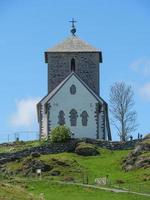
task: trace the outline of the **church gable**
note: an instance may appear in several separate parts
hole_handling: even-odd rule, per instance
[[[50,130],[51,130],[60,124],[60,125],[64,124],[68,127],[69,127],[72,132],[75,133],[75,137],[95,137],[96,139],[96,131],[97,127],[96,125],[97,119],[96,110],[96,106],[99,102],[98,100],[90,90],[86,87],[85,86],[75,74],[76,73],[72,73],[72,75],[67,79],[65,83],[58,88],[57,87],[57,92],[52,96],[47,101],[50,107]]]
[[[42,132],[47,135],[53,128],[59,125],[67,125],[75,135],[75,137],[91,137],[96,138],[97,130],[97,119],[98,121],[97,105],[102,106],[103,102],[88,86],[73,72],[56,88],[43,99],[41,101],[39,104],[42,109],[41,124],[43,128]]]
[[[61,93],[65,92],[64,93],[64,98],[64,100],[67,94],[67,96],[69,95],[71,96],[76,94],[76,92],[81,95],[85,95],[82,93],[83,91],[87,94],[91,96],[91,98],[92,98],[101,103],[101,104],[106,103],[103,99],[93,92],[80,78],[73,72],[63,81],[50,93],[42,99],[39,103],[44,104],[49,101],[56,95],[61,91]],[[66,88],[65,90],[63,89]]]

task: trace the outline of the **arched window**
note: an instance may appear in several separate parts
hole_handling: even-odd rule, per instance
[[[74,71],[75,73],[75,59],[73,57],[71,60],[71,71]]]
[[[83,126],[87,126],[88,118],[89,117],[87,112],[85,111],[83,111],[81,115],[80,115],[82,119],[82,124]]]
[[[73,83],[73,86],[72,84],[70,88],[70,92],[73,96],[76,92],[76,87]]]
[[[60,125],[64,125],[65,123],[65,115],[64,111],[61,110],[59,113],[58,118],[58,124]]]
[[[71,126],[76,126],[77,124],[77,116],[78,118],[77,111],[74,109],[73,108],[70,112],[70,122]]]

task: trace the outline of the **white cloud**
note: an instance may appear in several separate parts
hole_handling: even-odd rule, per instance
[[[16,127],[31,127],[36,121],[37,114],[36,113],[36,105],[38,102],[40,98],[29,98],[25,99],[22,99],[16,102],[16,111],[11,117],[11,124]]]
[[[145,100],[150,101],[150,83],[148,83],[140,87],[139,92],[140,94]]]
[[[129,67],[136,72],[140,73],[142,75],[146,76],[150,76],[150,58],[147,57],[143,58],[145,57],[141,58],[140,58],[135,61],[131,64],[130,65]]]

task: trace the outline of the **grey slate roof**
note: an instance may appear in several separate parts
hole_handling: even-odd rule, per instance
[[[80,37],[75,36],[71,36],[67,38],[62,42],[51,48],[50,48],[45,52],[100,52],[99,50],[92,46],[88,44],[79,38]]]

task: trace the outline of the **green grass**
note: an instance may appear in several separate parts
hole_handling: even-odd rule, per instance
[[[25,182],[27,183],[21,183],[9,184],[0,184],[0,200],[61,200],[109,200],[107,199],[116,200],[148,200],[148,197],[125,193],[116,193],[108,191],[100,190],[98,189],[86,188],[79,186],[67,185],[63,185],[46,180],[41,180],[33,181],[29,180]]]
[[[79,186],[67,185],[62,185],[50,182],[51,181],[39,181],[37,182],[30,182],[28,185],[28,191],[29,191],[37,195],[41,194],[42,193],[46,200],[90,200],[110,200],[108,199],[115,200],[148,200],[148,197],[145,197],[131,194],[121,193],[117,193],[95,189],[88,188],[84,188]]]
[[[150,139],[146,139],[148,140],[144,140],[140,143],[146,144],[150,144]]]
[[[32,147],[40,146],[41,144],[41,142],[39,141],[31,141],[23,142],[19,141],[21,142],[15,142],[17,143],[11,146],[6,146],[0,145],[0,153],[5,153],[10,152],[10,153],[23,150],[24,149]]]
[[[127,183],[135,183],[133,184],[141,183],[145,183],[143,180],[143,176],[144,176],[149,173],[150,173],[150,169],[140,169],[128,172],[123,171],[121,166],[121,162],[124,157],[130,152],[129,150],[123,151],[111,151],[103,149],[100,149],[101,155],[96,156],[86,157],[80,156],[73,153],[65,153],[46,155],[41,156],[39,159],[44,160],[48,160],[51,158],[55,158],[73,161],[74,160],[76,160],[79,164],[85,175],[88,175],[89,179],[89,182],[92,183],[94,182],[95,178],[102,177],[108,175],[109,179],[113,182],[115,183],[116,180],[121,179],[125,181]]]
[[[15,185],[7,183],[0,183],[0,200],[37,200],[40,198],[37,198],[35,194],[32,194],[23,187],[20,187],[24,185],[18,186],[20,185]]]
[[[86,157],[80,156],[73,153],[65,153],[55,154],[43,155],[37,159],[43,160],[44,161],[48,164],[52,164],[52,158],[53,158],[64,161],[70,164],[71,165],[67,167],[56,165],[54,165],[54,169],[57,170],[61,171],[61,175],[60,176],[52,177],[50,176],[50,172],[43,172],[42,176],[44,177],[46,176],[53,179],[54,180],[64,180],[67,176],[73,177],[76,182],[83,182],[83,176],[88,178],[89,184],[94,184],[95,178],[98,178],[108,176],[109,181],[111,185],[111,187],[118,187],[117,183],[119,179],[125,183],[119,185],[119,187],[123,187],[132,189],[133,190],[138,191],[142,184],[142,189],[146,192],[150,190],[150,180],[146,180],[146,177],[150,176],[150,170],[149,168],[145,169],[139,169],[127,172],[123,171],[121,165],[122,159],[130,152],[129,150],[119,151],[111,151],[104,149],[99,149],[100,153],[100,155],[96,156]],[[8,171],[13,171],[19,169],[23,167],[23,163],[26,163],[29,158],[25,158],[20,162],[11,162],[7,164],[7,167]],[[33,175],[33,178],[37,176]]]
[[[42,173],[42,180],[37,180],[36,174],[29,177],[24,177],[20,174],[18,174],[14,177],[17,178],[27,186],[23,190],[22,195],[24,192],[24,198],[27,196],[28,197],[27,191],[34,194],[36,199],[42,193],[44,194],[45,200],[56,200],[60,199],[71,200],[77,199],[88,200],[95,199],[105,200],[109,199],[114,200],[144,200],[149,198],[130,194],[108,192],[103,190],[93,189],[70,185],[60,185],[53,182],[59,180],[64,180],[64,178],[69,176],[74,178],[76,182],[83,182],[83,176],[88,176],[89,184],[94,184],[95,177],[96,178],[108,176],[112,188],[119,186],[115,183],[119,180],[121,180],[125,183],[119,185],[122,188],[126,188],[135,191],[148,193],[150,190],[150,179],[145,182],[145,177],[150,177],[150,169],[142,169],[135,170],[128,172],[123,171],[121,165],[122,159],[127,156],[130,150],[112,151],[105,149],[99,149],[100,155],[96,156],[86,157],[80,156],[73,153],[63,153],[57,154],[41,155],[41,157],[34,159],[39,159],[49,164],[54,164],[54,169],[61,171],[61,175],[56,177],[52,177],[49,172]],[[24,158],[20,161],[11,162],[6,164],[8,171],[14,171],[23,167],[23,163],[26,163],[30,157],[26,157],[28,158]],[[65,167],[52,162],[53,158],[63,161],[69,165]],[[0,187],[0,194],[7,195],[7,189]],[[18,185],[16,182],[16,187],[14,186],[15,195],[19,192]],[[13,200],[25,200],[20,197],[18,193],[18,198],[10,198]],[[147,152],[146,155],[150,155]],[[34,145],[38,145],[37,143]]]

